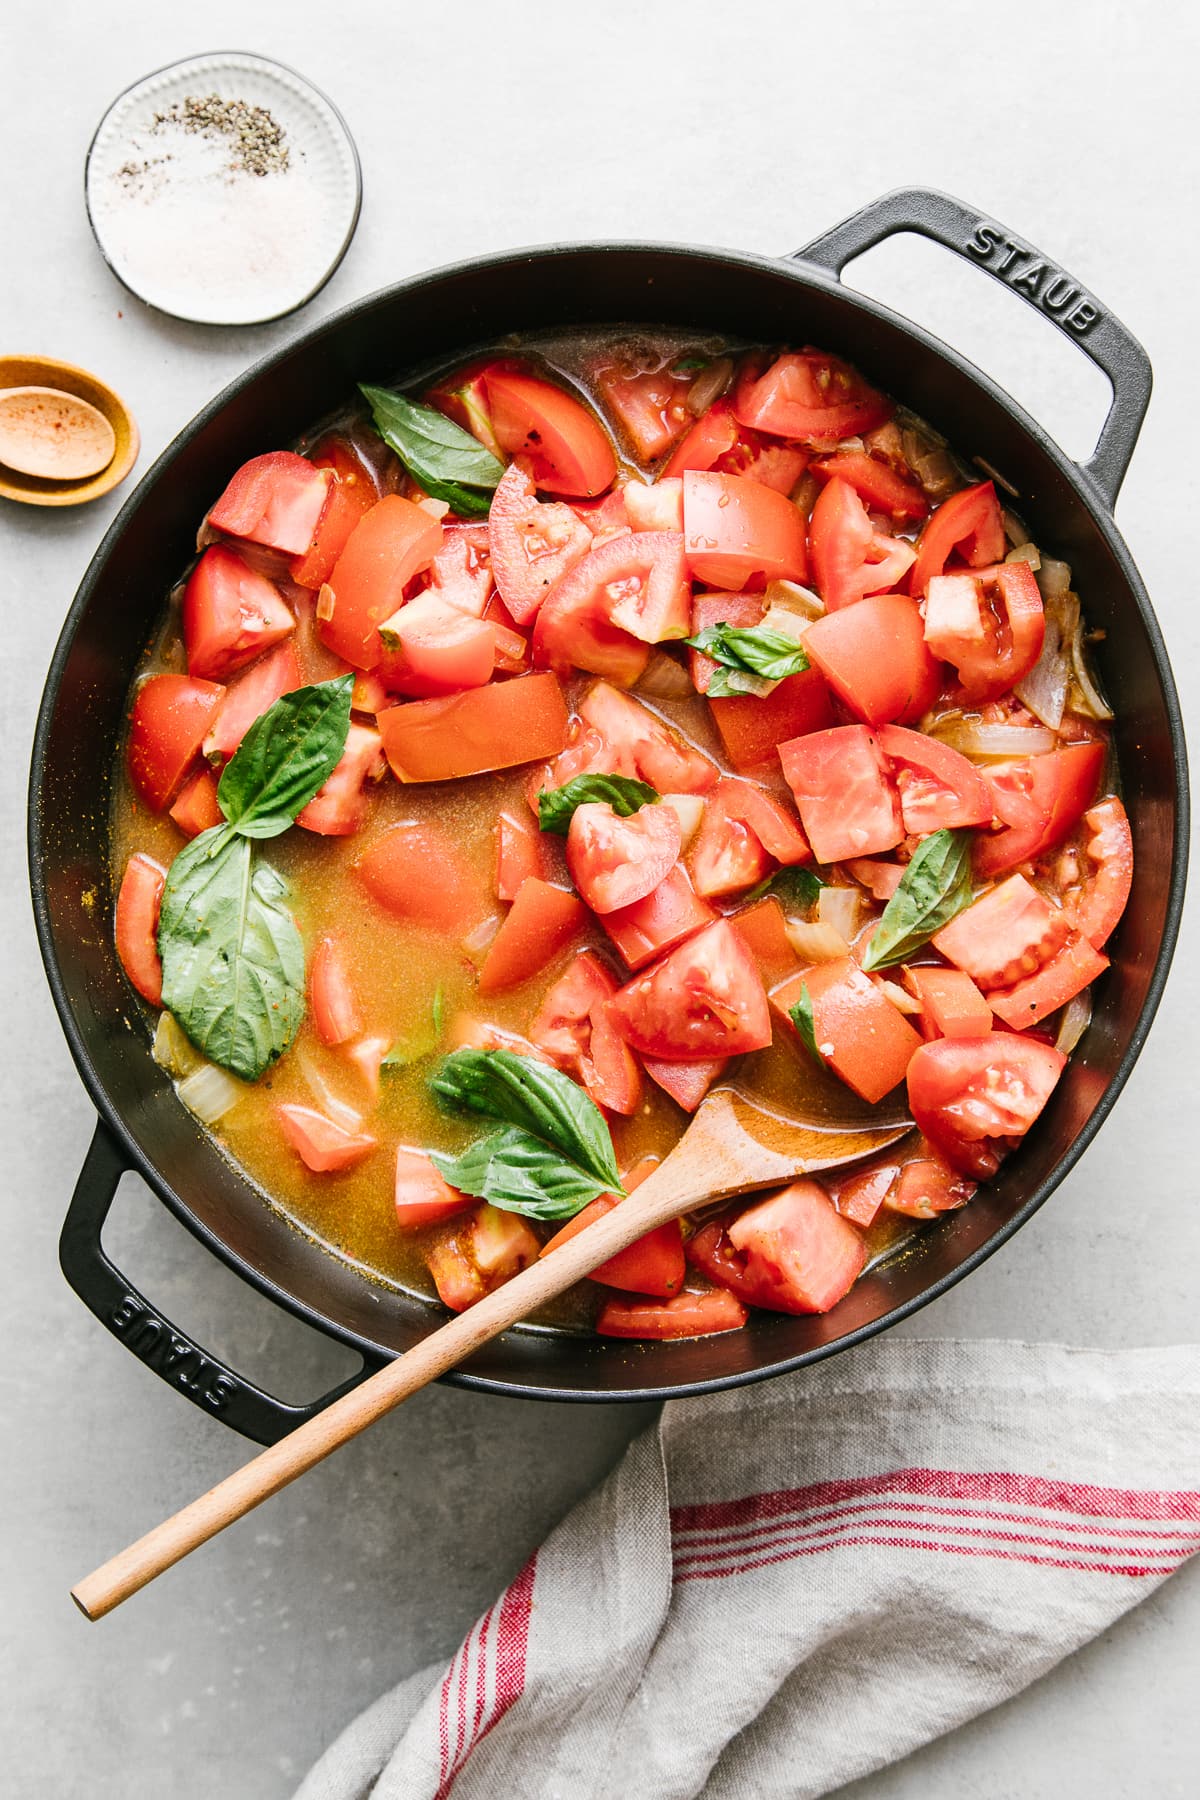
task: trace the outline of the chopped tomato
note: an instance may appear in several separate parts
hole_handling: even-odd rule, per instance
[[[1132,837],[1126,812],[1120,800],[1110,795],[1084,814],[1086,833],[1085,853],[1090,869],[1081,898],[1074,911],[1075,922],[1080,933],[1098,948],[1104,944],[1123,913],[1132,885],[1133,861]]]
[[[988,998],[992,1011],[1017,1032],[1037,1024],[1083,990],[1109,966],[1108,958],[1081,935],[1073,934],[1055,953],[1031,974],[1002,991],[989,993]]]
[[[770,894],[731,915],[730,920],[753,954],[768,988],[795,972],[798,966],[798,958],[787,936],[783,911],[776,899]]]
[[[400,1145],[396,1155],[394,1202],[398,1222],[402,1230],[411,1230],[438,1223],[455,1216],[473,1204],[472,1198],[447,1184],[427,1153]]]
[[[688,1261],[750,1305],[796,1314],[822,1313],[831,1309],[847,1292],[863,1268],[867,1256],[861,1235],[837,1213],[830,1199],[815,1180],[802,1179],[751,1205],[727,1223],[715,1219],[694,1235],[687,1246]]]
[[[925,639],[934,655],[954,665],[968,700],[978,702],[1001,697],[1033,669],[1041,653],[1044,635],[1044,609],[1034,573],[1027,563],[1019,562],[967,573],[936,576],[929,581],[925,612]]]
[[[484,686],[491,678],[495,664],[496,632],[492,623],[476,618],[443,601],[433,589],[412,598],[380,626],[380,638],[388,653],[380,669],[388,686],[396,692],[417,698],[442,696]]]
[[[494,433],[489,415],[485,378],[491,362],[483,359],[444,376],[425,396],[426,402],[476,437],[498,460],[502,460],[503,453]]]
[[[361,1011],[346,967],[343,949],[336,938],[326,934],[319,942],[311,958],[308,975],[309,999],[317,1034],[327,1046],[336,1046],[361,1035],[363,1028]]]
[[[1069,919],[1018,873],[985,893],[933,936],[933,947],[959,968],[965,970],[983,990],[1008,987],[1030,975],[1053,957],[1069,935]]]
[[[669,362],[659,369],[637,369],[626,359],[596,367],[594,377],[607,406],[640,462],[653,462],[667,453],[693,422],[685,401],[695,376],[687,370],[676,374]]]
[[[931,578],[942,575],[953,553],[970,568],[980,568],[1001,562],[1007,552],[1002,514],[993,483],[988,481],[950,495],[934,512],[920,536],[910,581],[910,592],[918,598],[926,595]]]
[[[711,1088],[724,1072],[730,1058],[723,1057],[703,1062],[673,1062],[645,1056],[643,1063],[645,1073],[687,1113],[694,1113]]]
[[[623,488],[615,488],[601,498],[583,499],[575,498],[570,503],[570,509],[577,519],[587,527],[593,539],[606,538],[629,530],[632,524],[625,503],[625,492]]]
[[[569,716],[556,675],[548,672],[521,677],[443,698],[411,702],[387,709],[377,716],[384,749],[394,774],[403,782],[442,781],[556,755],[564,746]]]
[[[610,1017],[627,1042],[638,1052],[667,1060],[703,1061],[762,1048],[772,1041],[769,1008],[758,969],[746,945],[728,923],[720,919],[669,952],[650,969],[633,977],[610,1002]]]
[[[353,530],[378,497],[376,487],[360,463],[361,474],[354,467],[343,473],[335,467],[325,506],[305,552],[292,558],[289,569],[291,579],[300,586],[316,591],[328,580]],[[321,460],[319,453],[314,453],[314,463]]]
[[[595,1282],[624,1291],[668,1298],[680,1292],[686,1275],[686,1265],[679,1221],[671,1220],[645,1235],[595,1268],[589,1277]],[[622,1202],[616,1194],[603,1194],[593,1201],[556,1233],[541,1249],[542,1258],[618,1207]],[[657,1165],[652,1159],[644,1159],[624,1179],[626,1194],[632,1193]]]
[[[880,748],[892,765],[906,834],[920,837],[938,830],[991,824],[994,808],[990,791],[977,769],[961,754],[927,734],[896,725],[883,725],[878,734]]]
[[[786,496],[746,477],[688,470],[683,477],[684,505],[684,550],[693,578],[736,591],[754,580],[788,579],[803,582],[808,574],[805,519]]]
[[[922,1006],[921,1026],[924,1037],[977,1037],[992,1029],[992,1009],[969,974],[960,969],[928,965],[909,966],[905,972],[906,985]]]
[[[690,636],[696,637],[709,627],[723,623],[740,629],[756,627],[763,618],[764,604],[762,595],[752,594],[712,592],[698,594],[693,597]],[[689,646],[688,655],[692,684],[700,694],[705,694],[719,665],[712,658]]]
[[[376,1147],[377,1139],[369,1134],[351,1132],[315,1109],[295,1104],[280,1104],[275,1110],[284,1138],[309,1169],[318,1173],[341,1172],[359,1162]]]
[[[757,884],[775,865],[795,865],[810,860],[809,846],[798,826],[779,803],[763,789],[745,781],[727,777],[720,780],[707,801],[704,816],[689,856],[693,884],[697,893],[707,898],[741,892]]]
[[[461,936],[484,917],[488,906],[478,882],[452,835],[434,822],[404,822],[386,829],[354,863],[354,872],[375,901],[397,917]]]
[[[128,753],[130,777],[139,796],[152,812],[164,812],[178,791],[205,738],[226,690],[216,683],[182,675],[166,674],[151,677],[138,689],[132,706]]]
[[[739,426],[729,398],[719,398],[692,427],[666,463],[661,480],[677,478],[690,470],[748,477],[789,496],[802,477],[810,459],[808,452],[795,446],[780,444]]]
[[[304,829],[326,836],[348,836],[358,830],[366,816],[367,800],[365,789],[367,781],[382,775],[386,767],[382,750],[382,742],[379,731],[352,721],[341,758],[324,784],[297,816],[296,823]]]
[[[812,668],[783,679],[770,695],[760,698],[750,695],[709,698],[709,707],[730,761],[741,772],[758,770],[785,741],[832,726],[834,717],[825,680],[818,669]]]
[[[291,452],[281,451],[261,455],[244,464],[235,474],[207,518],[213,529],[292,555],[303,555],[310,547],[326,505],[332,479],[330,472]]]
[[[645,668],[647,644],[686,636],[690,628],[690,599],[680,534],[671,532],[623,533],[599,542],[553,587],[539,611],[533,637],[534,661],[557,668],[581,667],[626,682],[635,681]]]
[[[224,761],[233,755],[249,727],[282,696],[305,684],[293,639],[289,637],[236,676],[228,685],[203,744],[203,755],[211,761]]]
[[[186,584],[182,606],[182,621],[189,673],[197,678],[223,680],[295,630],[295,620],[272,582],[252,568],[230,547],[216,543],[205,550]]]
[[[522,465],[511,464],[494,492],[487,522],[491,565],[501,597],[517,624],[528,625],[554,585],[592,549],[592,534],[567,504],[538,502],[532,480]]]
[[[662,478],[672,479],[680,477],[687,471],[709,471],[739,443],[739,425],[733,414],[732,403],[728,398],[718,398],[690,428],[673,452],[662,472]]]
[[[1105,743],[1095,739],[988,769],[984,777],[991,791],[995,814],[1002,828],[977,837],[973,855],[975,873],[985,880],[1039,857],[1062,842],[1074,828],[1095,797],[1107,755]]]
[[[525,815],[506,811],[499,814],[496,825],[496,891],[499,900],[512,902],[525,878],[544,875],[544,861],[540,831]]]
[[[618,982],[597,956],[589,951],[578,956],[549,991],[528,1028],[529,1040],[565,1071],[580,1081],[597,1104],[623,1115],[633,1115],[641,1105],[642,1085],[637,1060],[607,1018],[607,1002],[617,990]]]
[[[479,975],[479,993],[496,992],[524,981],[542,970],[585,929],[588,914],[577,896],[531,876],[523,884],[489,947]]]
[[[572,881],[594,913],[610,913],[644,899],[662,881],[678,859],[681,845],[681,824],[674,809],[661,803],[644,805],[629,817],[621,818],[608,803],[589,803],[578,806],[571,819],[566,844],[566,858]]]
[[[489,531],[486,523],[443,525],[443,543],[430,565],[428,590],[445,603],[475,618],[483,618],[493,591]]]
[[[810,524],[813,577],[818,591],[830,612],[850,606],[866,597],[896,588],[911,566],[915,556],[911,543],[875,530],[860,494],[846,481],[836,477],[828,481],[813,507]]]
[[[633,480],[621,491],[628,522],[634,532],[683,532],[683,486],[681,478],[662,479],[652,486]]]
[[[899,1173],[899,1166],[892,1160],[877,1164],[846,1176],[837,1175],[826,1178],[825,1184],[831,1189],[831,1197],[840,1215],[865,1231],[873,1224],[887,1195]]]
[[[485,1203],[456,1227],[454,1234],[431,1247],[426,1259],[442,1302],[454,1311],[463,1311],[536,1260],[542,1246],[526,1220]]]
[[[877,900],[885,904],[892,898],[905,872],[900,864],[882,860],[855,857],[845,859],[848,872]]]
[[[907,480],[886,463],[863,451],[843,451],[814,461],[811,465],[813,474],[824,483],[839,480],[848,484],[871,511],[887,515],[900,523],[924,519],[929,511],[928,501],[922,489],[914,482]]]
[[[595,1330],[600,1335],[624,1338],[662,1340],[701,1337],[741,1329],[748,1317],[746,1307],[727,1291],[692,1292],[687,1291],[659,1304],[614,1298],[606,1301],[597,1316]]]
[[[802,989],[807,988],[812,1011],[816,1044],[825,1064],[860,1097],[873,1105],[903,1081],[909,1060],[922,1041],[899,1010],[850,957],[813,966],[774,990],[770,999],[780,1016],[790,1024],[790,1009],[800,1001]]]
[[[320,635],[326,645],[355,668],[369,670],[377,664],[383,652],[377,627],[401,606],[407,584],[429,566],[443,542],[443,526],[420,506],[397,495],[388,495],[367,511],[351,533],[331,573],[322,598],[332,605],[332,615],[321,620]]]
[[[117,952],[125,973],[138,992],[153,1006],[160,1006],[162,999],[162,968],[157,941],[158,924],[166,876],[165,868],[143,853],[137,851],[127,862],[117,899],[115,915],[115,937]]]
[[[908,1069],[908,1094],[912,1115],[919,1128],[953,1168],[979,1180],[992,1176],[1013,1140],[1022,1137],[1041,1113],[1067,1061],[1064,1054],[1035,1038],[995,1030],[975,1039],[938,1039],[920,1046]]]
[[[809,349],[779,356],[762,375],[749,365],[734,394],[734,412],[740,424],[805,443],[828,444],[869,430],[892,416],[892,403],[869,386],[852,366],[821,351]]]
[[[640,969],[663,951],[670,949],[713,921],[716,915],[711,907],[696,895],[682,865],[676,865],[650,895],[626,908],[602,916],[600,921],[630,969]]]
[[[500,447],[509,457],[526,457],[537,488],[551,493],[587,496],[600,494],[611,485],[616,475],[616,461],[611,442],[583,401],[551,382],[493,364],[484,375],[492,427]]]
[[[454,1312],[462,1312],[483,1297],[488,1290],[478,1270],[457,1238],[453,1237],[436,1242],[427,1253],[426,1262],[441,1303]]]
[[[904,835],[898,802],[877,737],[863,726],[854,724],[811,733],[779,745],[779,755],[785,777],[795,798],[803,827],[816,859],[822,863],[879,855],[899,845]]]
[[[381,1090],[381,1072],[384,1062],[392,1047],[392,1040],[388,1037],[377,1035],[348,1042],[343,1053],[360,1075],[373,1102],[378,1102]]]
[[[211,770],[205,768],[199,770],[188,779],[170,810],[170,818],[189,839],[221,823],[224,819],[217,798],[217,781]]]
[[[925,643],[920,613],[914,601],[900,594],[880,594],[864,599],[815,621],[805,633],[804,649],[835,694],[855,716],[872,725],[920,720],[936,698],[942,671]]]
[[[593,686],[579,707],[583,722],[597,731],[614,759],[610,772],[635,776],[655,787],[661,793],[706,793],[716,782],[718,771],[708,758],[690,746],[642,704],[601,681]]]
[[[904,1216],[921,1220],[932,1219],[947,1211],[959,1209],[974,1195],[976,1184],[955,1171],[936,1155],[910,1160],[903,1165],[882,1202],[887,1211]]]

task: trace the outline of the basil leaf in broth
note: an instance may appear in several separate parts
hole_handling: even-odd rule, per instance
[[[164,891],[157,939],[163,968],[163,1003],[194,1046],[213,1062],[245,1080],[256,1080],[293,1042],[305,1011],[305,966],[302,939],[287,904],[287,885],[275,870],[257,858],[248,838],[218,825],[194,839],[171,863]]]
[[[973,902],[971,875],[971,833],[942,829],[924,838],[911,859],[870,940],[861,967],[868,972],[897,965],[924,946],[933,935]]]
[[[818,899],[821,891],[827,884],[812,870],[806,867],[784,866],[758,884],[745,895],[743,905],[747,906],[765,897],[774,897],[786,913],[790,911],[797,912],[807,918]]]
[[[441,1152],[430,1152],[435,1166],[450,1185],[504,1210],[543,1220],[566,1220],[608,1188],[599,1180],[562,1156],[553,1146],[520,1127],[510,1126],[469,1146],[457,1158]]]
[[[806,983],[802,983],[798,1002],[789,1011],[789,1015],[798,1034],[811,1056],[821,1067],[825,1067],[825,1060],[817,1044],[813,1009],[810,994]]]
[[[560,788],[540,790],[538,797],[539,825],[541,830],[566,837],[575,810],[584,803],[608,803],[619,817],[630,817],[644,805],[657,803],[660,799],[658,791],[645,782],[624,776],[599,773],[578,775]]]
[[[414,1066],[435,1053],[440,1043],[444,1025],[444,997],[442,989],[439,985],[433,997],[429,1027],[409,1039],[398,1040],[383,1058],[380,1066],[382,1072],[390,1073]]]
[[[452,1105],[517,1126],[554,1147],[561,1156],[601,1183],[599,1191],[623,1192],[610,1132],[602,1113],[580,1086],[560,1071],[535,1059],[500,1050],[486,1051],[464,1048],[447,1055],[430,1084],[435,1093]]]
[[[251,725],[219,778],[217,801],[231,828],[244,837],[263,839],[277,836],[292,825],[299,813],[323,786],[343,754],[349,730],[354,677],[347,675],[285,694]]]
[[[707,692],[718,697],[734,693],[764,693],[763,683],[775,683],[809,668],[809,661],[801,644],[780,632],[762,627],[742,628],[720,622],[703,629],[685,642],[722,666],[712,676]]]
[[[402,394],[360,383],[360,390],[370,406],[375,428],[420,486],[433,498],[444,500],[458,515],[486,515],[492,495],[506,467],[469,433],[436,409],[419,405]]]

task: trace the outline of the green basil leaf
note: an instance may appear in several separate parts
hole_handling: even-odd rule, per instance
[[[375,428],[422,488],[432,497],[446,501],[456,513],[482,515],[489,510],[490,498],[506,469],[477,439],[437,410],[419,405],[401,394],[359,383],[361,391],[371,408]]]
[[[930,834],[919,844],[868,945],[861,967],[867,971],[895,966],[914,953],[972,901],[970,832],[943,829]]]
[[[275,870],[255,858],[249,839],[218,825],[197,837],[172,861],[164,891],[157,941],[163,967],[163,1002],[192,1043],[212,1061],[247,1081],[259,1077],[292,1043],[304,1014],[305,973],[303,943],[286,901],[287,886]]]
[[[266,839],[284,832],[327,780],[343,754],[349,729],[354,678],[348,674],[323,683],[304,687],[284,695],[251,725],[223,772],[218,787],[218,802],[231,828],[244,837]]]
[[[773,683],[805,670],[810,666],[802,645],[782,633],[761,627],[741,628],[720,622],[703,629],[685,642],[727,669],[754,676]],[[745,692],[746,688],[729,685],[729,677],[722,681],[718,671],[708,689],[709,694],[718,691],[714,684],[720,683],[721,692]]]
[[[777,899],[786,912],[790,910],[808,916],[826,884],[814,871],[806,867],[784,866],[746,893],[744,904],[748,905],[768,895]]]
[[[437,1051],[442,1035],[444,1018],[444,1002],[443,989],[439,986],[435,992],[431,1008],[431,1018],[429,1027],[411,1039],[397,1041],[383,1058],[380,1067],[382,1072],[390,1072],[410,1067],[426,1059]]]
[[[737,667],[719,666],[712,673],[705,695],[712,698],[747,696],[764,698],[774,691],[776,682]]]
[[[450,1185],[502,1209],[538,1219],[563,1220],[573,1216],[606,1189],[606,1185],[561,1156],[554,1147],[520,1127],[511,1126],[473,1144],[456,1157],[431,1151],[431,1160]]]
[[[811,999],[806,983],[802,983],[799,1000],[789,1011],[789,1015],[802,1041],[812,1057],[821,1067],[825,1067],[825,1060],[821,1053],[816,1040],[815,1023]]]
[[[708,367],[710,359],[699,355],[688,355],[681,358],[671,365],[671,374],[693,373]]]
[[[578,775],[558,789],[541,790],[538,797],[540,830],[566,836],[575,810],[581,805],[589,803],[608,803],[620,817],[629,817],[644,805],[659,802],[660,794],[648,783],[622,776],[597,773]]]
[[[577,1084],[559,1070],[534,1059],[503,1050],[487,1051],[463,1048],[448,1055],[430,1084],[437,1094],[454,1105],[519,1127],[553,1146],[565,1158],[598,1180],[602,1191],[623,1192],[609,1128],[599,1108]]]

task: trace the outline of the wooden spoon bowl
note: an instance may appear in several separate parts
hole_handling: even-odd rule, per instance
[[[123,400],[96,376],[78,366],[45,356],[0,356],[0,391],[19,389],[49,389],[79,400],[98,414],[113,434],[113,449],[105,464],[94,472],[62,479],[20,470],[5,464],[0,451],[0,496],[26,504],[45,506],[73,506],[98,498],[114,489],[129,474],[139,454],[140,438],[136,422]]]

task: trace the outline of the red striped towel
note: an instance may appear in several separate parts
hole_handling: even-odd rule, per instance
[[[755,1389],[670,1404],[603,1485],[572,1512],[467,1637],[448,1667],[420,1672],[381,1699],[347,1729],[310,1773],[296,1800],[653,1800],[804,1800],[878,1768],[1015,1694],[1138,1602],[1200,1546],[1199,1349],[1106,1353],[1010,1343],[925,1342],[892,1338]]]

